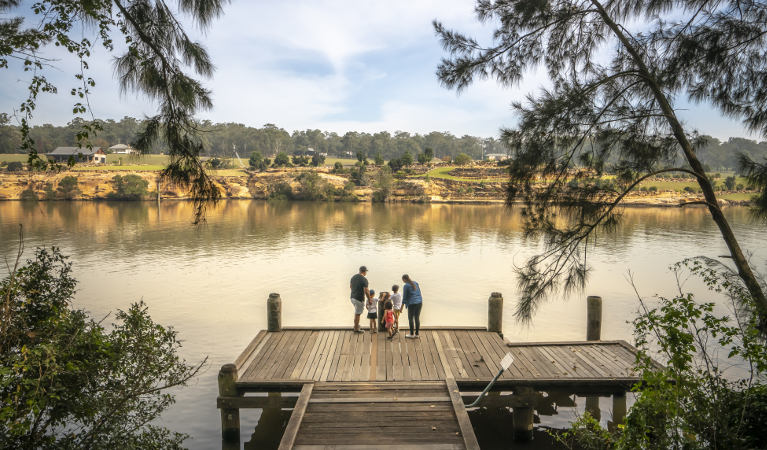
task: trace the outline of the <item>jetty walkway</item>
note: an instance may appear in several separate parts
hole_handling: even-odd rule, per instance
[[[489,327],[422,328],[419,339],[406,339],[401,332],[389,341],[386,333],[355,333],[347,328],[282,328],[279,307],[269,306],[269,330],[260,331],[233,364],[224,365],[219,373],[219,396],[217,406],[221,409],[222,433],[225,442],[239,441],[239,409],[262,407],[265,398],[245,395],[254,392],[300,392],[280,445],[280,449],[377,448],[392,446],[432,450],[447,449],[479,449],[461,393],[482,390],[499,371],[501,359],[510,352],[515,362],[497,380],[494,390],[514,391],[518,398],[513,407],[515,435],[532,434],[533,410],[524,398],[534,390],[562,387],[614,393],[625,402],[625,391],[640,379],[633,369],[637,350],[624,341],[597,341],[510,343],[501,336],[499,319],[494,321],[491,296]],[[396,433],[385,433],[392,422],[381,418],[397,416]],[[381,436],[391,436],[384,443]]]

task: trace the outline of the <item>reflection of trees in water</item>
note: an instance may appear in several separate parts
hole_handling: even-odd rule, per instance
[[[85,240],[108,244],[99,249],[108,252],[118,247],[123,251],[131,252],[170,247],[193,253],[203,245],[214,244],[217,250],[233,250],[254,244],[265,250],[276,249],[290,240],[309,243],[333,238],[349,247],[367,239],[381,246],[392,241],[402,244],[419,243],[428,249],[436,245],[445,244],[461,246],[471,244],[475,238],[493,240],[493,244],[502,248],[518,246],[522,233],[519,207],[513,210],[497,205],[388,204],[240,201],[225,201],[209,211],[207,225],[192,227],[192,203],[184,201],[165,201],[158,207],[156,202],[62,202],[21,203],[4,201],[0,206],[3,219],[1,234],[11,233],[10,227],[22,223],[28,235],[49,236],[62,230],[76,232],[67,236],[75,247]],[[713,225],[703,208],[629,208],[624,211],[622,223],[607,241],[626,244],[633,236],[646,230],[694,233],[713,229]],[[747,222],[748,211],[744,208],[732,208],[727,211],[737,223]]]

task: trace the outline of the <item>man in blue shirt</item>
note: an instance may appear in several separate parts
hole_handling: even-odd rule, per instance
[[[359,268],[359,273],[354,275],[350,280],[351,298],[351,303],[353,304],[355,313],[354,320],[354,332],[359,333],[364,333],[364,331],[360,330],[360,317],[364,309],[366,300],[370,299],[370,293],[368,287],[368,281],[366,278],[367,269],[365,265]]]

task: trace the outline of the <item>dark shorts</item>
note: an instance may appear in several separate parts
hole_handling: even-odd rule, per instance
[[[369,312],[367,315],[367,318],[370,319],[376,319],[377,317],[377,313],[373,312]]]

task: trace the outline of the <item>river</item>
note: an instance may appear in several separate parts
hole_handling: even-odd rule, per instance
[[[75,305],[100,318],[143,298],[154,320],[177,329],[183,342],[183,356],[193,362],[208,356],[209,366],[191,385],[177,393],[177,404],[163,416],[162,424],[192,436],[185,444],[192,448],[213,448],[219,445],[220,423],[215,405],[217,368],[233,360],[259,330],[265,327],[265,302],[270,292],[281,293],[284,326],[350,326],[352,310],[348,300],[348,281],[360,265],[367,265],[371,288],[387,291],[405,272],[420,283],[424,296],[423,325],[486,325],[487,298],[494,290],[502,293],[506,302],[503,334],[512,341],[585,340],[585,295],[600,295],[604,298],[602,338],[632,340],[631,320],[639,305],[627,274],[631,273],[641,296],[673,295],[678,283],[667,267],[684,258],[699,255],[714,257],[728,253],[705,208],[626,208],[622,223],[614,234],[600,236],[597,247],[588,252],[593,269],[585,291],[543,302],[530,325],[517,323],[512,314],[517,289],[513,270],[541,247],[524,239],[520,215],[501,206],[298,203],[271,203],[259,201],[226,201],[209,211],[206,225],[193,227],[191,203],[168,201],[159,206],[151,202],[0,202],[0,257],[11,258],[16,250],[18,225],[22,223],[27,257],[35,246],[59,246],[71,259],[79,284]],[[726,208],[726,214],[743,248],[753,251],[754,268],[766,274],[763,226],[753,220],[745,207]],[[563,426],[583,405],[578,402],[540,420],[551,426]],[[243,442],[250,440],[261,410],[242,411]],[[479,434],[492,429],[497,418],[484,419],[475,414]],[[694,280],[686,280],[685,288],[702,295],[704,289]],[[609,410],[609,398],[600,399],[604,410]],[[3,265],[0,275],[8,274]]]

